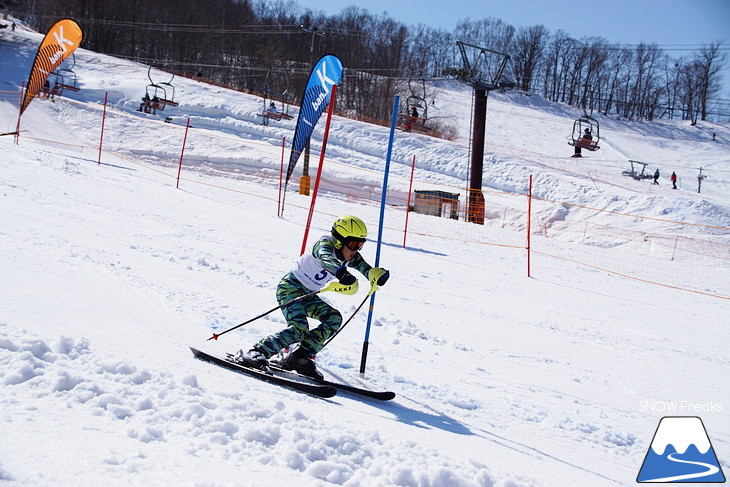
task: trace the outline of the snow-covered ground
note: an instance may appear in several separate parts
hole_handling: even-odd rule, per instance
[[[358,374],[368,312],[362,311],[316,359],[328,377],[396,391],[396,399],[383,404],[342,393],[326,401],[254,380],[194,359],[189,345],[220,353],[246,347],[285,324],[278,311],[211,342],[209,337],[275,306],[275,285],[299,254],[310,199],[290,188],[283,218],[276,217],[282,137],[292,138],[295,120],[261,125],[262,99],[185,79],[174,79],[179,107],[164,110],[172,123],[136,112],[147,82],[147,67],[80,49],[74,67],[81,90],[57,101],[35,99],[23,116],[19,144],[10,136],[0,136],[0,482],[9,485],[191,485],[422,486],[620,486],[633,484],[661,416],[701,416],[726,476],[730,470],[730,342],[728,330],[730,311],[730,126],[703,123],[694,128],[681,121],[633,123],[600,116],[602,149],[576,162],[566,141],[578,112],[529,95],[489,94],[484,180],[489,212],[504,192],[526,194],[530,174],[534,176],[537,220],[553,225],[532,231],[531,277],[527,277],[523,211],[510,223],[478,225],[411,213],[407,247],[403,246],[403,209],[395,204],[387,207],[379,264],[391,271],[391,280],[376,294],[366,374]],[[328,231],[335,214],[358,214],[368,224],[372,238],[362,254],[374,264],[379,213],[378,186],[382,181],[389,130],[335,116],[327,146],[324,189],[318,197],[309,241]],[[467,177],[470,88],[443,82],[429,115],[457,126],[461,137],[453,142],[402,132],[395,133],[389,192],[395,198],[407,192],[412,156],[417,158],[419,187],[464,188]],[[0,133],[15,131],[19,84],[27,78],[41,36],[22,29],[0,31]],[[705,255],[668,257],[671,250],[625,237],[634,228],[640,233],[712,239],[716,248]],[[659,186],[620,175],[631,159],[650,162],[664,173]],[[610,227],[600,240],[563,231],[570,220]],[[322,295],[349,317],[364,297],[365,278],[359,296]],[[101,166],[97,164],[101,108],[106,92],[110,100]],[[191,119],[180,189],[175,184],[186,119]],[[708,176],[698,195],[695,180],[700,166]],[[526,198],[513,196],[503,207],[523,208]],[[321,146],[324,118],[315,131],[312,148]],[[639,215],[645,219],[619,223],[617,213]],[[679,174],[681,190],[671,190],[668,174]],[[351,187],[351,198],[326,189]]]

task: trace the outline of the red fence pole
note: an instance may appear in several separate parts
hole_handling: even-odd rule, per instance
[[[410,203],[412,191],[413,180],[416,157],[417,156],[413,155],[412,162],[412,168],[409,186],[409,190],[407,199],[406,214],[405,224],[404,231],[404,236],[403,247],[406,248],[406,240],[407,232],[408,220],[410,209]]]
[[[179,188],[180,177],[181,171],[184,152],[188,133],[190,125],[190,118],[188,118],[187,121],[186,127],[181,153],[179,164],[179,168],[178,172],[176,188]]]
[[[300,255],[304,254],[306,250],[307,239],[315,206],[324,160],[330,125],[332,117],[336,94],[337,89],[337,85],[333,85],[331,95],[325,127],[320,155],[320,159],[314,187],[307,221]]]
[[[25,87],[25,81],[22,81],[21,86],[20,93],[19,114],[17,123],[16,127],[16,131],[14,135],[14,140],[17,146],[19,144],[18,138],[19,139],[21,119],[22,112],[21,112],[23,100],[23,96]]]
[[[530,264],[531,252],[531,214],[532,192],[532,183],[533,179],[531,174],[529,178],[528,203],[528,212],[527,235],[527,276],[531,278],[531,268]]]
[[[107,106],[108,96],[108,92],[106,92],[105,95],[103,114],[102,118],[101,131],[99,147],[98,164],[100,166],[102,152],[103,140],[105,121]]]

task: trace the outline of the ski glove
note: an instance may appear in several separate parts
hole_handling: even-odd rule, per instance
[[[346,285],[350,285],[354,284],[357,280],[355,276],[354,276],[347,270],[345,266],[341,266],[336,272],[335,276],[338,280],[340,284]]]
[[[374,267],[368,272],[368,277],[370,282],[371,288],[369,292],[369,295],[373,293],[378,290],[380,286],[384,285],[387,281],[389,277],[389,271],[382,268]]]
[[[322,291],[332,291],[348,295],[355,295],[358,291],[359,285],[356,279],[353,284],[347,285],[333,281],[328,284]]]

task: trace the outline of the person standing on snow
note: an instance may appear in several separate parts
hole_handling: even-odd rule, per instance
[[[358,289],[357,278],[347,270],[352,267],[369,279],[372,292],[385,284],[389,277],[389,272],[384,269],[370,266],[359,253],[366,240],[367,229],[363,221],[358,217],[347,215],[336,219],[329,235],[322,236],[314,245],[311,252],[303,254],[293,266],[292,270],[280,280],[276,293],[277,301],[281,305],[303,295],[322,290],[326,285],[337,279],[341,285],[332,290],[346,294],[355,294]],[[342,314],[315,294],[307,297],[283,307],[282,312],[288,324],[286,328],[259,341],[247,353],[241,349],[234,357],[235,361],[246,366],[264,369],[269,365],[268,359],[293,344],[298,343],[298,347],[291,351],[278,363],[282,368],[319,379],[323,378],[322,374],[317,370],[312,357],[324,347],[325,342],[342,327]],[[309,330],[308,317],[320,321],[319,327]]]
[[[673,189],[677,189],[676,183],[677,181],[677,177],[675,172],[672,172],[670,179],[673,185]]]
[[[658,169],[656,169],[654,174],[653,177],[653,184],[655,185],[659,185],[658,180],[660,176],[660,173]]]

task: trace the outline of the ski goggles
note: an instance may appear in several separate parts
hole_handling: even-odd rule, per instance
[[[353,251],[357,251],[363,248],[365,241],[357,241],[351,240],[347,242],[346,241],[345,245],[349,250]]]

